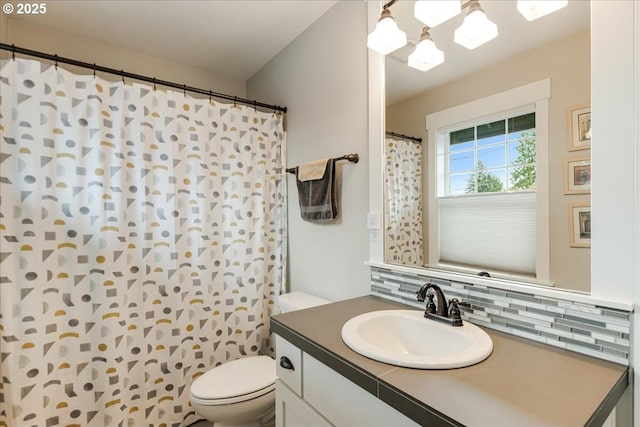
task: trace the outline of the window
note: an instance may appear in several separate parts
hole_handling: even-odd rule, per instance
[[[428,199],[429,219],[429,266],[466,269],[472,272],[487,270],[495,277],[506,276],[528,277],[542,283],[548,282],[548,180],[547,165],[549,80],[543,80],[427,116],[430,156]]]
[[[454,131],[448,134],[448,150],[447,195],[453,195],[509,191],[535,190],[536,152],[535,125],[535,112],[528,113]]]

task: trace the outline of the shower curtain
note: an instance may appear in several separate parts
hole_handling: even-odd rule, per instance
[[[195,99],[181,92],[155,90],[145,85],[74,74],[34,60],[10,59],[1,65],[0,172],[0,426],[183,426],[198,419],[189,403],[189,387],[193,380],[215,365],[243,356],[269,352],[269,318],[282,282],[285,240],[282,117],[248,108]]]
[[[423,265],[422,208],[422,168],[421,145],[408,139],[386,136],[385,141],[385,157],[386,161],[385,180],[385,234],[384,238],[385,254],[385,261],[409,265]]]

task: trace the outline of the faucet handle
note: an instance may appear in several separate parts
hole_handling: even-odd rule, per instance
[[[450,306],[450,317],[460,317],[460,312],[459,307],[461,306],[467,308],[471,308],[471,304],[466,302],[461,301],[456,298],[452,298],[449,302]]]
[[[433,314],[436,314],[436,305],[433,299],[434,299],[434,295],[433,293],[429,293],[427,294],[428,300],[425,312]]]
[[[457,298],[453,298],[449,300],[449,316],[452,317],[456,316],[459,317],[460,315],[460,311],[458,305],[460,302]]]
[[[452,298],[449,302],[450,305],[461,306],[467,308],[471,308],[471,304],[466,302],[460,301],[460,300],[456,298]]]
[[[456,298],[452,298],[449,302],[450,306],[449,311],[449,318],[452,319],[452,326],[463,326],[462,320],[461,313],[458,305],[469,306],[470,308],[470,304],[461,302]]]

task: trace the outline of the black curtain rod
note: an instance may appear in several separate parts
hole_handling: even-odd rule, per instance
[[[333,158],[332,160],[334,161],[347,160],[350,162],[354,163],[358,163],[359,161],[359,154],[355,153],[351,153],[353,154],[348,154],[338,157]],[[292,168],[287,168],[286,171],[287,172],[291,174],[296,174],[296,170],[297,166]]]
[[[150,83],[169,87],[181,90],[197,93],[208,96],[227,100],[251,106],[255,108],[259,107],[275,111],[286,113],[288,108],[256,101],[219,93],[172,82],[158,79],[111,68],[67,58],[27,49],[3,43],[0,43],[0,49],[12,52],[14,59],[16,53],[35,57],[52,61],[56,64],[63,63],[88,69],[95,71],[121,76],[123,78],[133,79]]]
[[[388,136],[400,138],[412,141],[419,143],[422,143],[422,138],[414,137],[405,135],[390,131],[386,131],[385,134]]]

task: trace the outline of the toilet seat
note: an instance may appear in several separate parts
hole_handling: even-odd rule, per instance
[[[226,405],[235,403],[246,402],[258,398],[275,390],[275,384],[264,389],[256,391],[255,392],[228,398],[214,399],[202,399],[195,396],[191,393],[191,400],[192,404],[198,404],[204,406],[213,406]]]
[[[274,360],[267,356],[249,356],[225,363],[214,368],[197,378],[191,386],[190,391],[192,403],[203,405],[223,405],[247,401],[265,395],[275,389],[276,371],[276,365]]]

